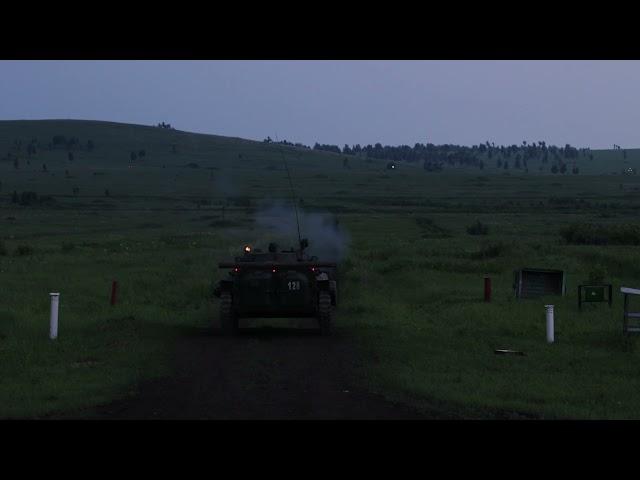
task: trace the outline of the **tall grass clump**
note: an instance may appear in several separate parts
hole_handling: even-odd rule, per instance
[[[487,235],[489,230],[487,225],[482,223],[479,220],[473,224],[469,226],[468,226],[466,230],[468,234],[473,235]]]
[[[34,250],[31,246],[27,245],[19,245],[16,249],[14,253],[15,256],[26,256],[34,254]]]
[[[452,235],[444,228],[436,224],[431,218],[423,217],[418,217],[414,219],[420,230],[421,228],[423,238],[446,238]]]
[[[607,270],[605,266],[599,265],[595,265],[589,270],[587,280],[588,284],[597,285],[604,283],[605,279],[607,275]]]
[[[503,243],[499,242],[484,246],[478,251],[470,254],[470,258],[474,260],[482,260],[500,257],[508,253],[509,251],[509,246]]]
[[[68,253],[74,250],[75,250],[75,244],[71,242],[63,242],[61,248],[62,253]]]
[[[636,225],[621,224],[605,225],[589,223],[576,223],[560,229],[560,235],[567,244],[582,245],[640,245],[640,228]]]

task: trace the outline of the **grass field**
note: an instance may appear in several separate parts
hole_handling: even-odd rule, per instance
[[[636,337],[623,337],[620,285],[640,287],[640,247],[631,245],[565,245],[559,231],[577,221],[605,225],[639,225],[640,181],[636,176],[611,175],[627,166],[640,166],[640,150],[628,150],[626,160],[618,151],[594,151],[594,160],[579,159],[580,175],[544,175],[511,171],[456,168],[429,174],[419,166],[400,164],[396,171],[385,170],[386,162],[353,157],[344,170],[341,155],[284,147],[303,210],[332,212],[350,235],[349,253],[341,266],[340,299],[337,328],[354,334],[365,360],[368,388],[391,398],[469,418],[640,418],[640,379],[636,366],[640,356]],[[288,186],[279,148],[258,142],[105,122],[45,121],[37,122],[0,122],[0,394],[0,417],[28,417],[91,406],[135,393],[138,381],[167,374],[171,367],[169,357],[175,338],[216,321],[216,303],[210,299],[211,284],[221,277],[215,264],[239,250],[243,244],[264,242],[269,236],[254,224],[255,211],[262,200],[288,198]],[[567,273],[567,297],[516,301],[511,287],[514,268],[524,267],[563,268]],[[577,308],[577,285],[599,268],[614,286],[614,306],[588,305],[581,314]],[[71,162],[66,149],[46,148],[54,135],[77,136],[82,146],[92,138],[95,150],[77,149]],[[61,291],[59,339],[48,341],[49,292]],[[545,343],[544,304],[556,305],[556,344]],[[27,205],[12,203],[12,193],[30,191],[49,198]],[[13,145],[17,138],[27,143],[36,137],[41,147],[31,157]],[[494,295],[491,304],[482,302],[484,274],[492,276]],[[488,226],[488,235],[469,235],[466,228],[478,220]],[[118,305],[109,306],[109,290],[113,279],[119,281]],[[495,356],[496,347],[523,350],[527,356]],[[129,153],[143,149],[146,155],[132,162]]]

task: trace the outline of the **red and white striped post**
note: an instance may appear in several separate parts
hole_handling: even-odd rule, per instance
[[[111,292],[110,303],[113,307],[116,303],[116,299],[117,289],[118,282],[115,280],[113,280],[112,285]]]
[[[490,302],[491,300],[491,279],[489,276],[485,276],[484,279],[484,301],[486,302]]]

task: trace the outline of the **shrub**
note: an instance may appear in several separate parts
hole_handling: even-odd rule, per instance
[[[362,254],[363,258],[368,261],[379,262],[384,262],[388,260],[393,257],[397,250],[391,247],[383,249],[379,249],[368,251]]]
[[[37,202],[38,198],[38,195],[34,192],[22,192],[22,193],[19,198],[19,204],[25,206],[31,205],[36,202]]]
[[[416,217],[415,220],[416,223],[422,232],[422,238],[446,238],[452,235],[445,229],[435,224],[431,218],[421,217]]]
[[[499,257],[505,254],[509,251],[509,247],[505,244],[501,243],[497,243],[493,244],[490,244],[483,247],[478,251],[470,254],[470,258],[474,260],[481,260]]]
[[[56,201],[52,196],[46,195],[48,196],[40,196],[38,199],[39,203],[42,205],[52,205],[56,203]]]
[[[640,228],[636,225],[620,224],[604,225],[584,223],[570,225],[560,230],[560,235],[567,244],[582,245],[640,245]]]
[[[19,245],[16,249],[14,253],[15,256],[26,256],[34,254],[34,250],[31,246],[27,245]]]
[[[61,250],[63,253],[67,253],[72,251],[75,249],[75,245],[73,243],[69,242],[63,242],[62,247],[61,245]]]
[[[473,235],[487,235],[488,233],[488,226],[484,224],[483,224],[478,220],[477,222],[469,226],[468,226],[466,230],[468,234]]]
[[[376,262],[374,269],[377,273],[384,275],[389,274],[400,271],[406,270],[407,266],[406,267],[406,262],[397,260],[396,261],[384,262]]]
[[[597,285],[604,283],[605,278],[607,275],[607,271],[605,267],[600,265],[595,265],[590,271],[587,280],[588,283]]]

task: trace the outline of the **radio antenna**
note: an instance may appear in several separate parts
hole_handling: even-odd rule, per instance
[[[278,139],[277,132],[276,134],[276,141],[278,145],[278,149],[282,158],[285,168],[291,191],[291,195],[295,213],[299,245],[302,249],[302,241],[301,237],[299,219],[297,205],[296,197],[292,181],[286,160],[282,150],[282,147]]]

